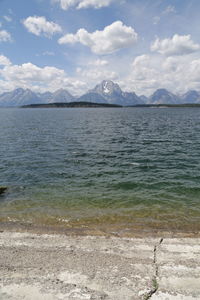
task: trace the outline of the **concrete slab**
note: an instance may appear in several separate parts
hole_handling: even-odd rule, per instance
[[[200,239],[190,239],[184,238],[182,239],[164,239],[161,245],[157,249],[157,264],[158,270],[157,279],[159,287],[157,292],[152,298],[153,300],[158,299],[171,299],[192,299],[200,299]]]
[[[200,299],[200,239],[172,239],[146,238],[140,239],[132,238],[100,237],[72,237],[64,235],[52,235],[25,233],[1,232],[0,237],[0,299],[5,300],[11,299],[16,300],[49,300],[54,299],[63,300],[80,300],[84,299],[95,300],[101,299],[112,300],[146,300],[150,299],[157,300],[187,300]]]
[[[54,235],[42,235],[15,233],[7,233],[5,232],[0,235],[0,272],[1,276],[0,291],[0,299],[11,299],[15,300],[22,299],[42,299],[109,299],[117,300],[142,299],[151,290],[153,277],[155,272],[154,267],[154,246],[158,239],[128,239],[93,237],[74,237]]]

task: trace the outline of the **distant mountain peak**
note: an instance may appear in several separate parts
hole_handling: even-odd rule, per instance
[[[195,90],[190,90],[183,95],[192,95],[199,96],[200,95],[199,92],[198,92]]]
[[[100,84],[96,85],[96,87],[89,92],[91,92],[100,93],[98,94],[105,95],[105,96],[112,95],[115,91],[116,93],[120,93],[122,92],[118,84],[117,84],[110,80],[103,80]]]
[[[187,92],[183,95],[182,94],[181,101],[184,103],[199,103],[200,101],[200,93],[198,91],[194,90],[190,90]]]
[[[148,101],[148,103],[153,104],[173,104],[180,103],[180,99],[175,95],[164,88],[159,88],[161,89],[157,89],[150,97]]]
[[[96,85],[94,89],[91,90],[87,93],[97,94],[104,98],[106,102],[110,104],[127,105],[127,106],[130,105],[140,104],[144,103],[142,99],[141,99],[134,93],[123,92],[118,84],[110,80],[103,80],[100,84]]]
[[[6,92],[0,95],[0,106],[18,106],[34,104],[50,103],[55,102],[69,102],[74,101],[74,97],[66,90],[62,89],[59,90],[54,93],[49,92],[41,93],[34,93],[32,90],[28,89],[18,88],[10,92]]]

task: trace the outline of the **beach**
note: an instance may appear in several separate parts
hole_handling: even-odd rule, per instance
[[[43,300],[60,299],[75,300],[88,299],[95,300],[99,299],[118,300],[124,299],[129,300],[139,299],[168,300],[191,300],[200,298],[200,238],[184,237],[171,238],[163,236],[134,238],[107,236],[92,236],[61,234],[18,232],[1,230],[0,237],[0,299],[4,300],[11,299],[16,300],[20,299],[31,300],[39,299]]]

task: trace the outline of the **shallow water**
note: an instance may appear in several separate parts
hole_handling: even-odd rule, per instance
[[[18,222],[45,225],[74,227],[72,226],[115,226],[126,229],[141,228],[145,230],[154,228],[172,230],[200,230],[200,108],[168,108],[162,109],[140,108],[77,108],[71,109],[0,109],[0,185],[8,186],[8,190],[5,194],[0,196],[0,222]]]

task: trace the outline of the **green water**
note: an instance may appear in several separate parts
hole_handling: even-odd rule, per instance
[[[143,230],[153,229],[176,230],[200,230],[200,109],[192,108],[172,108],[160,109],[142,108],[76,109],[0,109],[0,184],[8,187],[7,193],[0,196],[0,222],[5,222],[42,225],[49,226],[80,227],[101,226],[131,230],[139,228]]]

